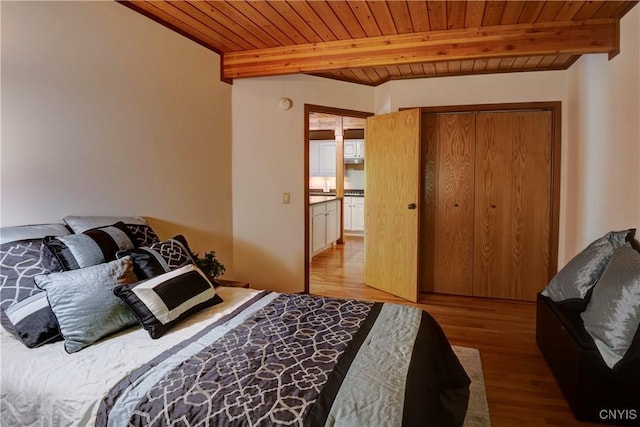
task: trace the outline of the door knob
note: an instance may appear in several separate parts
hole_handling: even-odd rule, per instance
[[[408,205],[408,209],[416,209],[416,207],[417,207],[415,203],[411,203],[409,204]]]

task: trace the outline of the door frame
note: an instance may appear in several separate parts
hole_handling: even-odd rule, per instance
[[[548,280],[550,281],[557,272],[559,235],[560,200],[561,180],[561,119],[562,101],[547,101],[545,102],[533,102],[486,104],[420,107],[422,113],[443,113],[495,111],[515,111],[519,110],[528,111],[535,110],[550,111],[552,115],[551,138],[551,195],[550,230],[550,244]],[[399,110],[411,109],[416,107],[406,107]]]
[[[375,115],[374,113],[347,109],[309,104],[304,103],[304,160],[304,178],[303,182],[304,188],[304,240],[304,293],[308,294],[310,290],[310,253],[309,249],[310,239],[309,234],[310,228],[309,221],[310,223],[309,184],[309,118],[311,113],[322,113],[348,117],[365,118]],[[343,218],[344,213],[343,200],[341,201],[340,238],[342,240],[344,231]]]

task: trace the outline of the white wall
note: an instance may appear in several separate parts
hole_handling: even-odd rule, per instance
[[[621,20],[620,54],[610,60],[604,54],[584,56],[568,70],[569,92],[569,131],[571,139],[570,151],[566,154],[569,160],[568,184],[570,201],[567,216],[574,220],[567,223],[565,230],[566,239],[572,239],[573,247],[582,248],[609,230],[629,228],[640,228],[640,7],[636,6]]]
[[[235,80],[233,87],[233,173],[234,275],[250,281],[253,287],[274,289],[280,291],[298,292],[304,290],[304,197],[305,193],[304,180],[304,103],[362,111],[374,111],[374,92],[371,87],[300,75],[278,77]],[[293,99],[293,108],[284,112],[278,106],[278,100],[284,96]],[[282,192],[291,192],[291,204],[282,204]]]
[[[365,183],[364,164],[350,164],[345,166],[345,189],[364,189]]]
[[[232,230],[231,190],[231,86],[219,81],[220,58],[214,53],[115,2],[2,2],[2,71],[1,222],[2,226],[60,221],[68,214],[128,215],[135,214],[146,216],[163,239],[183,231],[196,251],[215,249],[223,262],[231,258]]]

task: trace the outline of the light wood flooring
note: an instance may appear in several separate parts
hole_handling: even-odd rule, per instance
[[[553,376],[535,342],[535,303],[447,295],[423,294],[419,306],[431,314],[441,325],[450,342],[455,345],[480,349],[492,427],[535,426],[597,426],[602,424],[576,422]],[[363,238],[347,236],[344,245],[338,245],[315,256],[312,261],[310,271],[310,293],[326,296],[407,303],[397,297],[364,285],[364,253]]]

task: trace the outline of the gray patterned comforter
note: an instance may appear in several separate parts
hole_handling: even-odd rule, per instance
[[[340,425],[349,426],[451,426],[462,425],[469,395],[469,380],[437,323],[426,313],[414,307],[298,295],[263,292],[229,315],[141,367],[119,383],[102,401],[96,423],[100,426],[156,426],[177,425],[200,426],[302,426]]]

